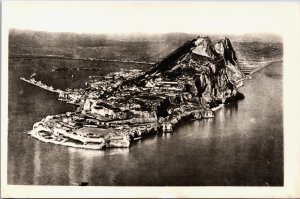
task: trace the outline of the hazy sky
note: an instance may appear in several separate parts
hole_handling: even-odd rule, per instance
[[[60,32],[76,32],[97,33],[120,32],[182,32],[195,33],[199,32],[216,33],[241,33],[264,32],[271,32],[280,33],[288,23],[283,16],[287,16],[296,12],[300,8],[292,4],[268,3],[206,3],[206,4],[193,1],[185,3],[183,2],[136,2],[125,3],[119,2],[60,2],[7,2],[3,2],[4,14],[4,24],[11,28],[42,30]]]

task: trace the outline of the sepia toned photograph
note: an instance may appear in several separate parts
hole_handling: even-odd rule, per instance
[[[20,195],[27,196],[35,192],[25,192],[24,187],[49,188],[49,195],[51,187],[61,189],[69,194],[69,188],[76,191],[97,188],[127,187],[136,189],[149,187],[160,189],[155,197],[183,197],[192,196],[176,190],[182,188],[192,188],[188,193],[197,195],[197,190],[213,187],[239,189],[244,187],[271,188],[282,191],[288,186],[291,172],[297,177],[298,172],[289,168],[292,153],[287,154],[293,144],[293,130],[287,130],[284,119],[285,107],[284,82],[287,68],[292,68],[286,58],[289,53],[290,46],[286,31],[295,28],[295,35],[300,28],[284,23],[289,14],[281,16],[278,11],[283,10],[287,12],[291,10],[299,16],[299,4],[264,4],[179,2],[62,2],[16,2],[5,3],[3,37],[7,37],[2,46],[2,82],[6,82],[2,95],[7,97],[2,103],[8,113],[1,119],[1,144],[5,144],[5,153],[1,160],[1,181],[6,183],[8,194],[10,188],[20,188]],[[174,187],[173,191],[162,191],[168,187]]]

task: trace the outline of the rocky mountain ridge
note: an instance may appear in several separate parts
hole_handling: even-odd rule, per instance
[[[209,104],[218,104],[230,101],[235,97],[242,97],[242,94],[238,92],[237,88],[243,84],[243,80],[245,76],[241,71],[236,54],[229,39],[225,38],[214,44],[213,44],[208,36],[201,36],[188,41],[158,63],[151,69],[138,77],[124,82],[123,85],[130,85],[145,86],[148,81],[153,82],[158,78],[162,78],[166,81],[173,81],[177,82],[188,77],[194,80],[187,81],[185,86],[193,88],[193,92],[192,95],[202,98]]]

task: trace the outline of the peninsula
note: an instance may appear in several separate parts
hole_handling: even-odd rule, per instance
[[[89,149],[100,149],[112,147],[129,147],[131,142],[161,132],[172,132],[176,125],[185,120],[190,120],[210,118],[214,116],[213,110],[221,105],[235,101],[244,97],[238,90],[246,76],[241,70],[235,52],[229,39],[225,38],[214,44],[209,37],[200,36],[187,42],[156,64],[150,70],[143,72],[136,70],[122,71],[109,74],[102,79],[95,77],[90,79],[86,82],[87,88],[61,90],[52,88],[34,80],[34,78],[27,80],[23,78],[21,79],[48,90],[59,94],[59,99],[77,105],[77,109],[71,112],[55,115],[49,115],[33,125],[33,129],[28,133],[33,137],[44,142]]]

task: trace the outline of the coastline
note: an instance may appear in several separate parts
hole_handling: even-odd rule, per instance
[[[151,135],[160,133],[161,132],[165,133],[169,133],[173,131],[176,126],[180,123],[187,120],[187,118],[192,119],[203,119],[210,118],[214,117],[212,113],[224,107],[223,102],[215,107],[211,108],[209,112],[202,110],[197,110],[189,112],[185,112],[179,115],[175,116],[176,119],[168,120],[160,123],[156,123],[155,127],[148,129],[139,129],[134,132],[135,130],[125,134],[125,136],[120,139],[118,136],[103,138],[96,140],[94,144],[90,144],[83,140],[87,140],[82,136],[75,136],[70,133],[61,133],[64,139],[57,140],[58,137],[54,137],[50,139],[46,139],[35,130],[34,129],[28,133],[30,135],[34,138],[46,143],[50,143],[79,148],[98,150],[106,148],[117,147],[129,147],[131,143],[137,140],[143,139]],[[42,88],[47,90],[51,92],[62,93],[63,91],[44,85],[40,83],[40,85],[35,82],[33,82],[24,78],[19,78],[22,80]],[[268,66],[276,62],[281,62],[282,60],[277,61],[267,62],[264,66],[254,69],[251,74],[255,73]],[[81,143],[72,142],[71,139],[79,140]],[[248,79],[251,79],[251,76],[249,77],[241,80],[241,82]],[[238,84],[237,88],[243,87],[243,84]],[[233,99],[235,101],[239,99]]]
[[[100,150],[105,148],[120,147],[129,147],[131,143],[138,140],[143,139],[151,135],[161,133],[171,133],[176,127],[180,123],[184,121],[191,120],[195,120],[210,118],[214,117],[213,112],[217,111],[222,108],[226,104],[222,103],[214,107],[212,107],[209,112],[202,110],[197,110],[186,112],[176,116],[175,119],[165,121],[160,123],[156,123],[155,127],[148,129],[139,129],[126,133],[121,139],[117,136],[102,138],[97,141],[93,144],[86,143],[83,136],[77,136],[77,138],[67,133],[62,133],[64,139],[57,141],[57,137],[53,137],[53,139],[46,139],[42,136],[36,131],[34,129],[28,133],[30,135],[34,138],[46,143],[51,143],[71,147],[89,149],[96,150]],[[38,85],[31,81],[24,78],[19,78],[22,80],[47,90],[51,92],[62,93],[63,91],[48,88],[50,87],[42,84]],[[269,62],[263,66],[255,69],[250,73],[252,74],[258,72],[265,67],[276,62],[281,62],[282,60]],[[71,142],[68,138],[78,140],[82,143]],[[245,80],[251,79],[251,76],[247,78],[242,78],[241,83]],[[239,88],[243,86],[243,83],[236,86]],[[236,101],[239,99],[233,99],[230,101]]]
[[[131,142],[161,132],[170,134],[179,123],[185,120],[197,120],[215,117],[213,111],[220,109],[223,105],[243,99],[244,95],[237,90],[242,86],[247,78],[239,68],[235,52],[228,37],[213,45],[208,37],[199,37],[188,41],[155,65],[154,67],[144,73],[133,71],[131,73],[117,72],[109,74],[102,80],[92,81],[90,86],[84,89],[68,89],[61,91],[37,81],[33,78],[29,80],[22,78],[20,79],[50,91],[59,93],[59,100],[78,105],[76,111],[55,115],[49,115],[33,125],[33,129],[29,134],[41,141],[90,149],[98,149],[116,147],[129,147]],[[263,67],[268,65],[272,62],[266,62]]]
[[[107,59],[88,58],[72,57],[63,56],[57,55],[45,55],[27,54],[15,54],[17,55],[12,55],[8,58],[13,59],[18,59],[22,58],[33,59],[61,59],[72,60],[91,61],[109,62],[122,63],[143,64],[152,65],[154,65],[156,64],[153,62],[136,61],[128,60]]]
[[[250,72],[249,75],[250,75],[257,72],[266,67],[274,63],[281,62],[283,62],[283,60],[276,60],[274,61],[267,61],[264,65],[257,68]]]
[[[277,60],[273,61],[266,61],[266,62],[263,66],[253,69],[249,74],[248,76],[247,74],[245,79],[244,77],[241,81],[242,82],[245,80],[250,80],[253,78],[250,75],[251,74],[257,73],[258,72],[264,68],[274,63],[281,62],[283,62],[283,60]],[[224,104],[220,104],[220,105],[212,109],[212,111],[216,111],[223,108],[224,106]],[[239,88],[240,88],[244,86],[244,84],[240,84],[236,87]]]
[[[105,136],[103,136],[96,138],[91,142],[91,138],[87,138],[85,134],[76,134],[77,130],[73,131],[58,130],[54,128],[54,131],[60,131],[51,135],[50,134],[51,130],[46,128],[42,124],[47,117],[40,122],[35,123],[33,129],[27,133],[34,138],[45,143],[51,143],[65,146],[72,147],[95,150],[99,150],[107,148],[125,148],[129,147],[132,142],[143,139],[149,136],[154,135],[161,133],[170,133],[181,123],[190,120],[199,120],[204,119],[213,118],[214,116],[211,110],[192,110],[190,111],[185,111],[181,114],[175,115],[172,119],[150,123],[145,127],[144,123],[141,123],[141,125],[136,127],[131,127],[130,131],[129,129],[119,128],[122,124],[114,128],[102,129],[104,130],[115,131],[115,134],[110,133]],[[48,132],[49,136],[44,134]],[[223,104],[219,105],[222,106]]]

